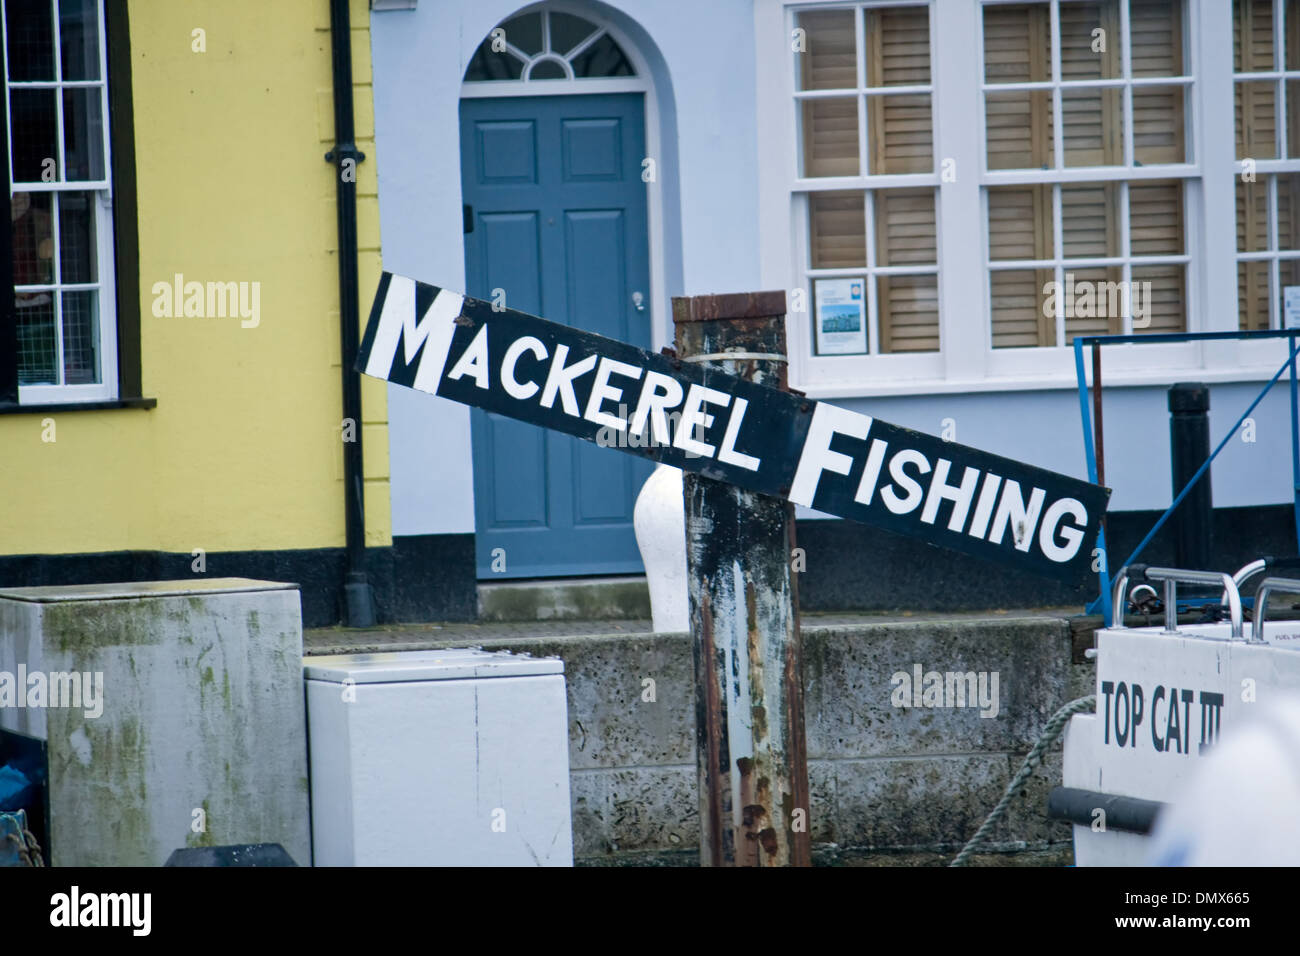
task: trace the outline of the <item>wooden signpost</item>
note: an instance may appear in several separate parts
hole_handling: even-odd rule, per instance
[[[687,539],[692,630],[695,638],[697,738],[700,770],[701,862],[707,865],[809,864],[808,798],[796,593],[789,566],[795,503],[1034,574],[1076,583],[1088,576],[1109,490],[1090,483],[930,436],[784,390],[784,292],[673,300],[679,355],[658,354],[390,273],[383,273],[356,367],[363,373],[671,465],[686,471]]]

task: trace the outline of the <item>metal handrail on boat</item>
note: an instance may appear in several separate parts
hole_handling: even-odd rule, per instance
[[[1228,604],[1231,636],[1234,640],[1244,639],[1243,611],[1238,586],[1233,576],[1222,572],[1202,571],[1131,565],[1121,569],[1115,580],[1111,612],[1111,627],[1122,628],[1126,606],[1127,589],[1130,580],[1163,582],[1164,588],[1165,620],[1164,632],[1170,634],[1177,633],[1177,584],[1223,585],[1223,601]]]

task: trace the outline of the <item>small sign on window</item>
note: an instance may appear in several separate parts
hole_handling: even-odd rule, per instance
[[[1289,329],[1300,328],[1300,286],[1285,286],[1283,290],[1284,306],[1283,327]]]
[[[865,281],[861,278],[821,279],[815,281],[816,346],[818,354],[864,354],[867,350],[866,320],[864,291]]]

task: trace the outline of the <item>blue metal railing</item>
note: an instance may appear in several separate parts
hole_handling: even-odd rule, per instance
[[[1132,564],[1207,470],[1216,457],[1285,371],[1289,370],[1292,462],[1293,474],[1293,504],[1297,538],[1300,543],[1300,388],[1297,381],[1297,358],[1300,329],[1245,332],[1168,333],[1077,336],[1073,340],[1084,444],[1090,482],[1099,483],[1096,443],[1088,402],[1088,392],[1083,355],[1085,344],[1096,348],[1109,344],[1141,344],[1232,339],[1236,340],[1288,338],[1290,347],[1289,356],[1227,433],[1146,535],[1121,567]],[[1086,607],[1091,614],[1100,608],[1106,621],[1111,620],[1111,587],[1104,529],[1097,538],[1102,557],[1099,567],[1100,595]],[[1101,368],[1099,356],[1094,367]]]

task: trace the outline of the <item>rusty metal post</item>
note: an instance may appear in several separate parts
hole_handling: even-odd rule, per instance
[[[755,493],[699,475],[684,474],[690,617],[694,652],[702,866],[810,865],[809,801],[797,593],[791,566],[795,527],[793,505],[781,499]],[[673,298],[676,349],[682,361],[722,370],[756,383],[787,388],[784,291]]]

